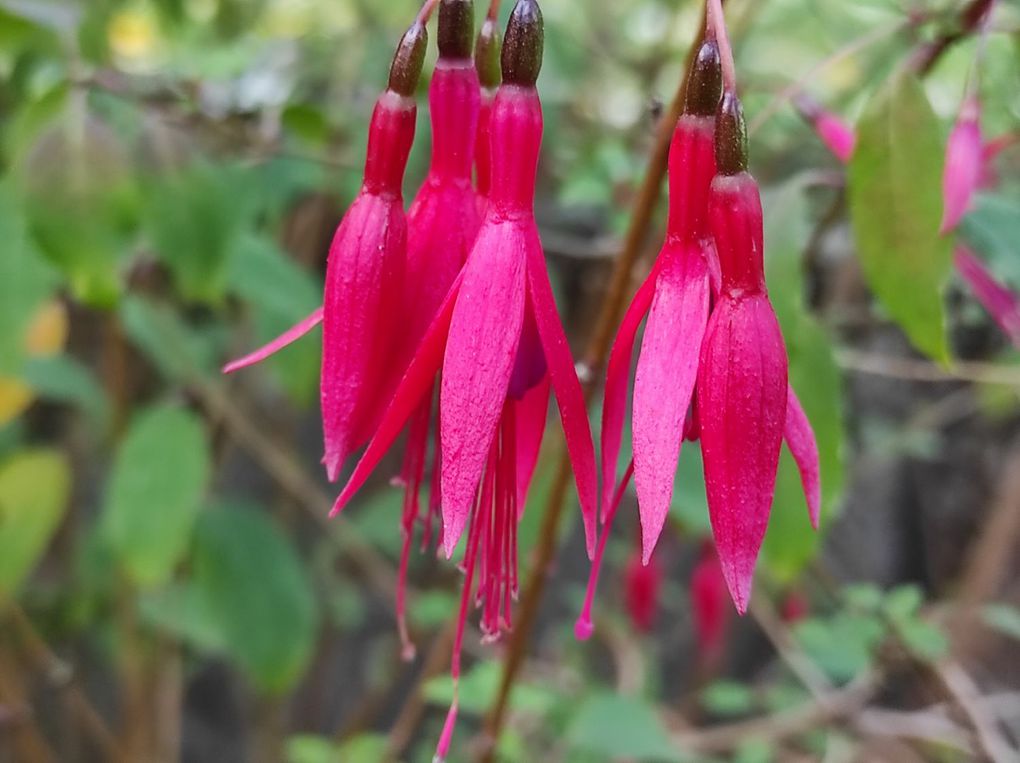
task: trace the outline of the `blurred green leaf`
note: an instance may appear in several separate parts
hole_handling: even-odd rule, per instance
[[[103,528],[124,569],[133,581],[143,588],[161,585],[169,580],[187,548],[192,528],[200,507],[210,472],[210,455],[202,422],[194,415],[178,408],[159,407],[146,410],[137,415],[118,451],[112,470],[102,517]]]
[[[208,331],[202,334],[193,331],[169,305],[136,296],[127,296],[122,303],[120,313],[125,331],[132,341],[167,379],[186,383],[199,373],[215,374],[216,358],[221,355],[220,344],[214,334]]]
[[[894,621],[904,621],[916,616],[923,602],[923,593],[918,585],[904,585],[894,589],[886,595],[883,608],[887,616]]]
[[[850,681],[871,665],[874,651],[887,631],[878,617],[841,613],[827,620],[812,618],[798,623],[794,629],[795,634],[805,651],[834,681]]]
[[[256,207],[258,185],[252,172],[232,165],[207,163],[201,160],[182,170],[160,177],[151,183],[145,195],[146,226],[157,254],[172,272],[178,289],[186,300],[216,304],[221,301],[225,292],[229,262],[241,233],[250,223]]]
[[[931,623],[918,619],[897,623],[896,629],[899,636],[911,652],[920,659],[932,662],[944,657],[949,651],[949,643],[945,634]]]
[[[25,354],[24,339],[25,333],[37,309],[47,297],[51,295],[56,285],[56,277],[51,267],[41,258],[29,239],[24,216],[13,190],[7,181],[0,179],[0,238],[3,242],[3,254],[0,258],[0,373],[18,373]]]
[[[105,393],[94,377],[91,371],[68,354],[55,356],[32,358],[26,363],[24,374],[25,379],[39,397],[78,406],[100,427],[104,426],[109,414],[109,405]]]
[[[988,626],[1007,636],[1020,640],[1020,609],[1007,604],[989,604],[982,609],[982,618]]]
[[[41,556],[59,525],[66,509],[70,492],[71,478],[65,458],[55,450],[20,451],[0,466],[0,600],[14,594]]]
[[[1000,193],[984,193],[977,196],[974,208],[962,221],[960,230],[965,239],[986,258],[995,273],[1015,286],[1020,284],[1020,260],[1017,256],[1020,239],[1020,217],[1017,196]]]
[[[322,301],[322,286],[284,254],[270,239],[253,235],[244,235],[239,240],[230,261],[227,279],[230,289],[245,300],[255,314],[258,332],[255,344],[268,342],[314,311]],[[321,328],[269,358],[267,363],[294,399],[307,404],[317,394],[320,368]]]
[[[607,693],[597,693],[588,697],[581,703],[566,732],[566,740],[574,750],[594,752],[610,760],[624,758],[640,761],[677,761],[682,759],[680,753],[672,745],[663,723],[652,706],[642,699]]]
[[[909,74],[899,74],[874,95],[858,125],[856,149],[849,165],[849,206],[864,275],[879,301],[916,347],[941,363],[949,361],[942,292],[951,268],[951,241],[939,234],[942,212],[942,180],[944,145],[941,127],[917,78]]]
[[[200,651],[211,653],[224,654],[228,652],[227,642],[217,614],[209,609],[206,601],[194,585],[170,585],[170,586],[143,594],[139,600],[140,617],[149,625],[171,634]]]
[[[193,558],[193,582],[208,611],[215,613],[230,653],[262,691],[275,694],[288,691],[301,677],[312,655],[318,623],[318,614],[310,582],[296,551],[282,531],[258,508],[225,506],[205,512],[197,525]]]
[[[732,716],[746,714],[754,708],[754,698],[750,688],[740,682],[721,680],[712,683],[703,690],[701,696],[701,703],[703,707],[712,713],[721,716]]]
[[[476,664],[460,677],[459,702],[461,712],[474,715],[483,715],[496,699],[502,677],[502,665],[495,661],[484,661]],[[518,682],[513,688],[510,703],[515,710],[528,712],[541,717],[549,712],[558,699],[551,686],[539,686],[534,684]],[[445,707],[454,700],[454,680],[446,674],[431,679],[425,684],[424,695],[429,702]]]
[[[862,583],[847,585],[843,590],[843,595],[848,605],[852,608],[867,613],[876,612],[882,604],[884,596],[882,591],[875,584]]]

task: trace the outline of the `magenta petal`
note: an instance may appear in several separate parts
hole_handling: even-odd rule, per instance
[[[815,121],[815,127],[819,136],[835,157],[845,164],[849,161],[854,151],[856,138],[852,128],[835,115],[825,112],[821,112]]]
[[[532,233],[527,246],[527,274],[530,298],[559,409],[561,421],[577,487],[584,525],[589,559],[594,558],[598,504],[598,490],[593,441],[584,398],[569,345],[559,318],[537,231]]]
[[[527,494],[537,463],[546,425],[551,385],[551,378],[547,374],[540,383],[529,390],[520,401],[514,403],[517,420],[517,506],[519,515],[523,513],[526,503]]]
[[[627,389],[636,335],[652,303],[661,261],[661,257],[636,293],[622,320],[612,347],[607,365],[601,425],[601,457],[602,503],[599,520],[604,523],[608,512],[610,499],[615,491],[617,463],[621,446],[627,396]]]
[[[232,361],[223,367],[222,373],[229,374],[256,364],[267,358],[302,337],[322,322],[323,318],[323,308],[319,307],[307,317],[267,344],[242,358]]]
[[[382,417],[375,433],[345,486],[333,505],[330,516],[335,516],[342,510],[361,487],[403,429],[404,425],[423,400],[431,391],[445,351],[451,320],[461,281],[459,277],[455,282],[423,338],[388,407]]]
[[[523,324],[525,300],[525,263],[522,254],[527,234],[516,220],[484,224],[463,272],[461,291],[454,311],[444,360],[440,399],[442,444],[441,487],[444,530],[443,543],[447,556],[451,556],[470,515],[491,445],[506,398]]]
[[[773,497],[787,408],[787,364],[785,349],[776,316],[763,293],[735,299],[723,298],[711,316],[702,350],[697,399],[708,506],[714,535],[726,582],[739,612],[745,612],[749,601],[754,567],[764,537]]]
[[[956,269],[977,298],[1016,347],[1020,348],[1020,296],[997,281],[978,258],[965,246],[957,245],[954,256]]]
[[[648,563],[669,512],[675,475],[685,424],[697,376],[699,357],[708,317],[710,287],[707,262],[698,245],[691,243],[683,251],[665,251],[661,256],[665,261],[658,280],[654,299],[647,320],[634,382],[633,419],[634,477],[642,529],[642,562]]]
[[[984,151],[978,115],[977,103],[972,100],[965,104],[948,140],[943,180],[944,213],[941,228],[943,234],[955,229],[969,208],[980,181],[984,163],[983,155]]]
[[[808,508],[809,516],[812,527],[817,530],[819,526],[821,502],[821,488],[819,454],[816,438],[810,423],[792,387],[789,386],[786,418],[784,432],[784,439],[798,467]]]

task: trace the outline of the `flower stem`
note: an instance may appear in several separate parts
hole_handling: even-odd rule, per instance
[[[623,247],[616,261],[596,325],[584,357],[582,378],[586,399],[590,401],[595,389],[593,381],[604,363],[629,293],[633,268],[643,250],[647,235],[660,195],[667,167],[671,139],[685,100],[686,82],[682,80],[669,107],[660,121],[644,178],[634,203]],[[506,720],[510,694],[524,660],[557,543],[559,527],[571,478],[570,461],[564,448],[560,456],[555,476],[550,489],[528,579],[524,587],[517,621],[508,644],[499,691],[485,721],[486,750],[482,760],[493,762],[498,740]],[[690,69],[690,58],[695,54],[703,39],[700,33],[690,50],[685,71]]]

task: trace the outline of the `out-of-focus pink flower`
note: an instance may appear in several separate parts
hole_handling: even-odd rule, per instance
[[[985,267],[978,257],[961,243],[957,243],[954,258],[957,271],[995,321],[1016,347],[1020,348],[1020,297],[1015,292],[998,282],[995,278]]]
[[[366,440],[377,420],[401,371],[396,330],[402,305],[407,233],[401,185],[415,131],[416,107],[413,96],[421,72],[427,40],[423,17],[419,17],[403,36],[392,64],[388,89],[377,99],[370,127],[363,185],[335,234],[329,254],[323,307],[273,342],[224,368],[227,373],[255,364],[323,322],[323,353],[320,388],[324,438],[324,463],[330,480],[336,479],[343,460]]]
[[[968,97],[964,102],[961,111],[948,140],[943,179],[944,210],[941,231],[944,234],[955,229],[972,204],[973,197],[979,185],[983,169],[984,152],[980,124],[980,108],[976,98]]]
[[[692,575],[690,586],[690,592],[694,630],[700,661],[707,665],[714,663],[720,658],[724,649],[730,609],[726,581],[715,549],[710,541],[705,541],[702,546],[699,558]]]
[[[543,127],[541,106],[535,86],[541,65],[543,36],[541,12],[536,0],[518,0],[508,23],[502,55],[503,83],[494,100],[491,117],[492,183],[484,219],[466,263],[426,333],[362,457],[335,504],[332,515],[339,513],[362,485],[441,374],[440,395],[442,544],[448,558],[467,530],[462,600],[450,671],[457,682],[465,620],[472,601],[481,609],[481,628],[485,639],[496,639],[511,626],[512,603],[517,591],[517,526],[541,442],[550,390],[555,391],[592,553],[597,512],[597,478],[592,440],[580,384],[554,301],[533,210],[536,174]],[[449,735],[444,731],[438,755],[442,757]],[[450,731],[456,712],[456,700],[447,718]]]
[[[783,621],[788,624],[794,624],[803,620],[808,617],[810,610],[810,604],[806,596],[800,591],[795,589],[787,593],[783,600],[780,610],[780,614]]]
[[[659,600],[663,576],[661,568],[654,555],[646,565],[639,549],[631,556],[624,570],[624,598],[626,609],[634,628],[640,632],[649,632],[654,627],[659,611]]]
[[[837,116],[823,109],[812,99],[801,93],[794,101],[795,106],[804,119],[813,126],[818,136],[833,155],[843,163],[848,163],[853,153],[856,139],[852,127]]]

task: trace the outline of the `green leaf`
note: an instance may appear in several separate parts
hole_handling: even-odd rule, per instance
[[[39,397],[78,406],[92,418],[94,422],[102,426],[108,417],[109,411],[108,401],[104,392],[94,377],[91,371],[68,354],[46,357],[31,358],[26,364],[24,375],[26,381]]]
[[[226,286],[228,264],[241,231],[249,224],[255,205],[258,186],[251,172],[237,167],[198,162],[183,170],[160,178],[150,186],[146,195],[146,226],[157,254],[173,273],[177,288],[186,299],[215,304],[222,300]]]
[[[896,588],[887,594],[883,606],[886,615],[894,621],[904,621],[916,616],[923,602],[923,593],[918,585],[904,585]]]
[[[125,331],[132,341],[167,379],[187,382],[202,373],[212,374],[216,366],[215,359],[220,356],[219,344],[211,334],[201,335],[191,329],[170,306],[135,296],[128,296],[122,302],[120,315]]]
[[[933,662],[945,656],[949,649],[949,643],[945,634],[931,623],[917,619],[899,622],[896,629],[903,642],[914,655],[923,660]]]
[[[284,533],[257,507],[227,507],[204,512],[197,526],[193,558],[193,583],[207,611],[215,613],[230,654],[262,691],[275,694],[288,691],[301,677],[312,655],[318,623],[318,613],[310,582],[296,551]]]
[[[595,753],[610,760],[624,758],[640,761],[681,761],[680,752],[674,748],[663,724],[653,707],[642,699],[606,693],[597,693],[586,698],[574,716],[567,730],[566,739],[573,750]]]
[[[210,454],[201,420],[189,412],[171,407],[159,407],[144,411],[136,417],[118,451],[113,467],[102,519],[104,531],[126,573],[140,587],[160,586],[169,580],[187,548],[194,522],[200,508],[210,470]]]
[[[990,604],[983,607],[982,614],[984,622],[990,627],[1009,637],[1020,640],[1020,610],[1013,606],[1006,604]]]
[[[144,594],[139,600],[139,610],[141,618],[150,625],[173,635],[182,641],[203,652],[221,654],[227,653],[227,642],[217,614],[209,609],[206,601],[194,585],[173,585]]]
[[[976,198],[974,209],[962,221],[960,230],[965,239],[986,258],[995,273],[1014,286],[1020,285],[1020,260],[1017,256],[1017,243],[1020,239],[1020,216],[1017,212],[1018,201],[1015,195],[995,194],[979,194]]]
[[[483,715],[496,699],[502,677],[502,666],[497,661],[478,662],[460,678],[459,702],[461,713]],[[549,713],[558,698],[548,687],[518,682],[512,690],[510,704],[515,710],[528,712],[541,717]],[[454,699],[454,681],[449,675],[441,675],[429,680],[424,689],[424,695],[427,700],[442,707],[448,706]]]
[[[711,684],[703,690],[701,697],[701,703],[708,711],[720,716],[730,716],[746,714],[754,707],[754,698],[749,688],[742,683],[731,681],[721,680]]]
[[[70,491],[71,477],[66,461],[57,451],[35,450],[17,453],[0,467],[0,600],[14,594],[40,557],[60,523],[67,506]]]
[[[834,680],[845,681],[852,679],[870,666],[874,652],[886,631],[881,621],[876,617],[841,613],[828,620],[812,618],[798,623],[793,631],[809,656]]]
[[[849,201],[851,218],[865,278],[881,304],[918,349],[944,364],[949,361],[942,291],[951,269],[951,241],[939,235],[943,204],[941,187],[944,147],[941,127],[916,76],[901,73],[874,95],[857,127],[857,144],[849,166]]]
[[[25,219],[20,206],[8,182],[0,180],[0,239],[3,243],[3,254],[0,258],[0,373],[19,373],[25,356],[24,339],[25,333],[38,307],[53,293],[56,283],[56,275],[51,268],[41,257],[29,239]]]
[[[274,242],[264,237],[246,235],[241,237],[231,258],[227,278],[229,288],[248,303],[255,316],[257,331],[256,344],[268,342],[311,313],[322,301],[322,286],[284,254]],[[294,399],[307,405],[317,393],[320,368],[321,330],[317,330],[274,355],[267,363]]]

